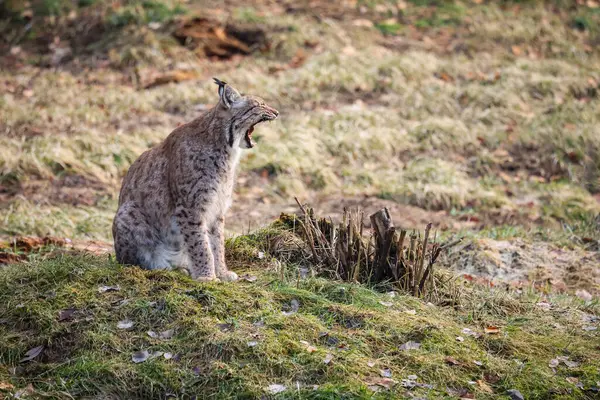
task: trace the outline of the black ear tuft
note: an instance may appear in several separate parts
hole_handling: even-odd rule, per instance
[[[213,77],[214,82],[219,86],[218,92],[221,97],[223,94],[224,88],[227,84],[227,82],[223,81]]]
[[[220,103],[227,109],[231,108],[232,104],[240,98],[240,94],[232,87],[225,82],[220,80],[216,78],[213,78],[214,82],[219,86],[218,92],[220,97]]]
[[[228,83],[217,78],[215,78],[213,77],[214,82],[221,87],[225,86]]]

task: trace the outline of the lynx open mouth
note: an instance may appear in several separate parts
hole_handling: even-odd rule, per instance
[[[244,138],[248,147],[249,148],[250,148],[254,147],[255,143],[252,140],[252,133],[254,130],[254,125],[247,130],[247,131]]]
[[[252,141],[252,134],[256,125],[263,122],[273,120],[277,118],[278,113],[271,113],[273,114],[268,114],[263,116],[263,117],[247,130],[244,139],[246,143],[248,148],[252,148],[255,144],[256,143]]]

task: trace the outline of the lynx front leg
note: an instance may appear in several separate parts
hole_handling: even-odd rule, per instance
[[[222,216],[214,221],[209,231],[211,247],[214,258],[215,269],[217,277],[224,281],[234,281],[238,279],[237,273],[227,270],[225,259],[224,238],[224,217]]]
[[[189,266],[190,276],[194,279],[202,281],[214,280],[216,277],[214,259],[213,253],[211,247],[206,223],[202,220],[200,216],[183,207],[177,207],[175,214],[176,218],[185,242],[190,261]]]

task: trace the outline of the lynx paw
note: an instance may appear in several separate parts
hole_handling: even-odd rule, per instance
[[[209,276],[207,277],[200,277],[196,278],[197,281],[202,282],[209,282],[217,280],[217,278],[213,276]]]
[[[179,268],[175,268],[174,270],[185,275],[189,276],[191,275],[189,270],[187,268],[181,267],[177,267]]]
[[[235,272],[231,271],[227,271],[220,275],[219,274],[219,278],[221,281],[228,282],[236,281],[238,280],[238,276]]]

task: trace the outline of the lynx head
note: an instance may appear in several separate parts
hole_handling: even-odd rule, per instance
[[[252,134],[255,125],[264,121],[268,121],[276,119],[279,113],[277,110],[265,104],[264,100],[258,97],[249,95],[242,95],[235,89],[223,81],[213,77],[216,84],[219,86],[218,91],[220,98],[219,104],[217,107],[219,115],[220,113],[226,122],[226,128],[227,140],[230,146],[234,146],[235,143],[239,143],[239,147],[245,149],[253,147]]]

